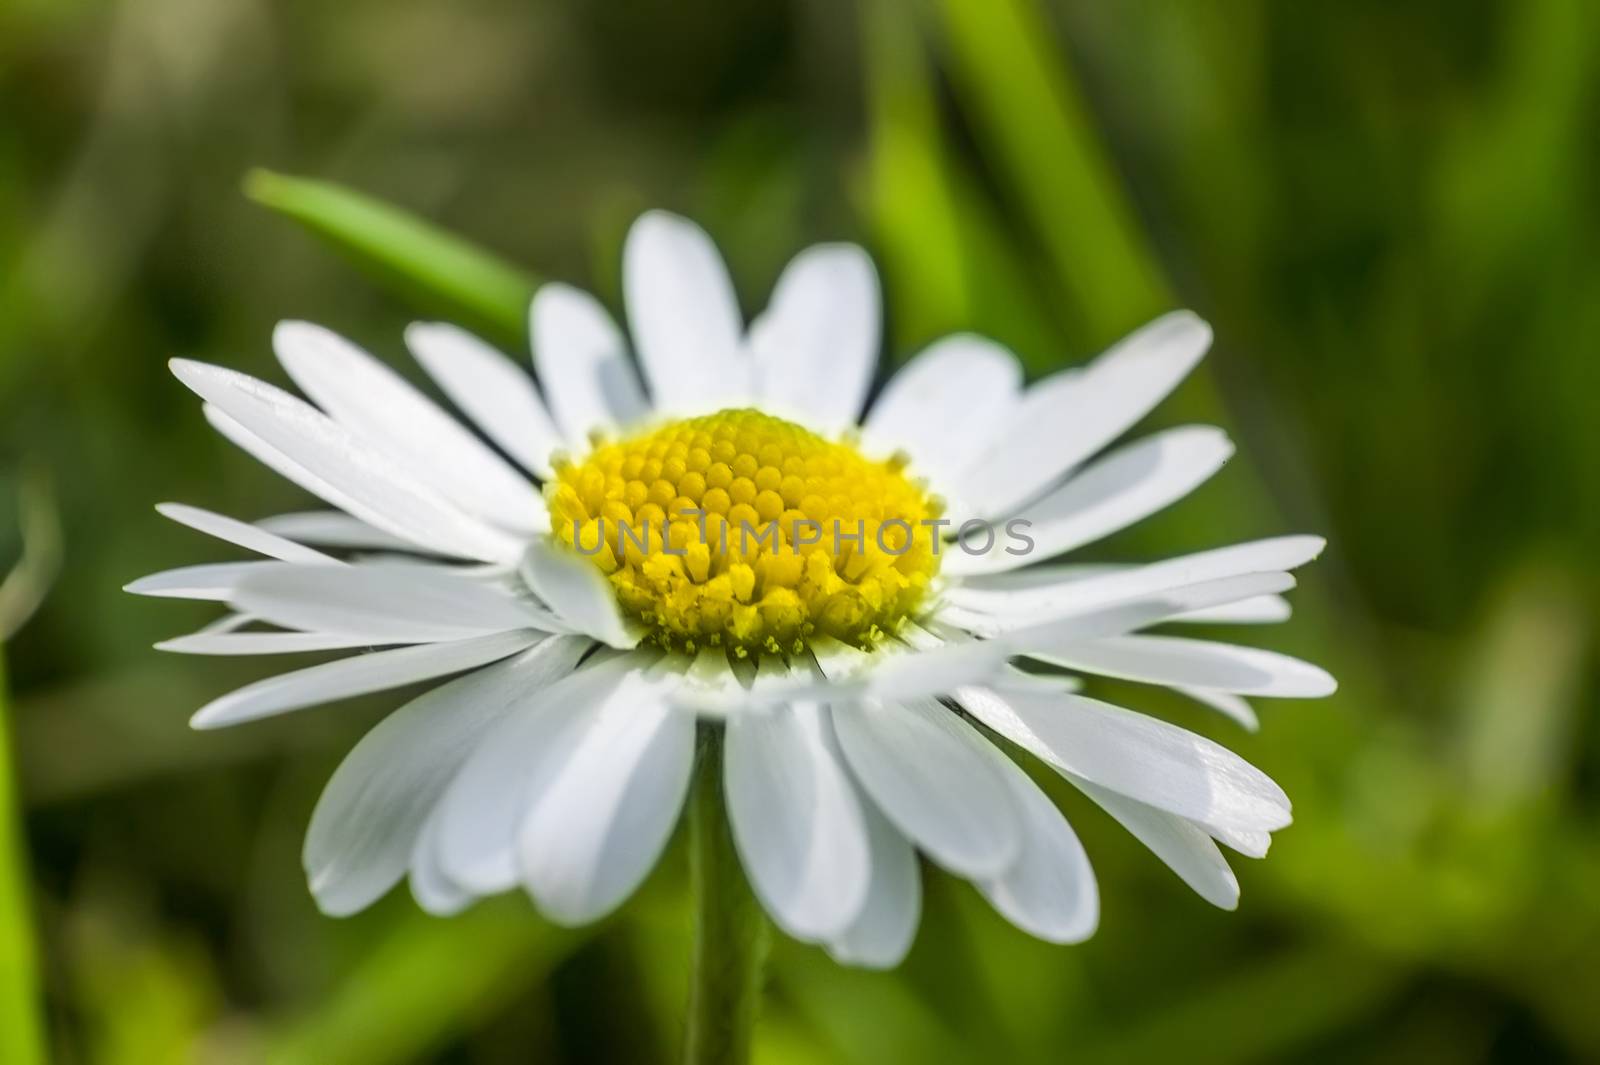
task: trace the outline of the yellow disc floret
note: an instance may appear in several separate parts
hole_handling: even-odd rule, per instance
[[[559,458],[546,489],[554,536],[591,560],[608,578],[624,611],[641,622],[654,642],[670,650],[692,653],[705,646],[726,646],[739,655],[800,651],[819,632],[865,648],[898,629],[924,598],[937,571],[941,502],[904,474],[904,455],[877,462],[862,455],[849,440],[834,441],[753,409],[732,409],[670,423],[625,439],[599,442],[582,463]]]

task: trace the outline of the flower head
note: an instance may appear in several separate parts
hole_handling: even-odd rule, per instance
[[[1024,387],[1013,355],[983,338],[956,335],[930,346],[890,379],[868,409],[879,338],[878,287],[869,259],[852,245],[813,247],[786,269],[767,309],[745,329],[725,269],[706,235],[686,220],[652,212],[628,235],[624,280],[632,347],[596,300],[565,284],[544,285],[530,309],[536,380],[500,353],[450,325],[417,324],[406,332],[412,353],[482,439],[372,356],[315,325],[283,323],[273,338],[282,365],[315,406],[271,385],[213,365],[173,363],[222,435],[335,508],[246,523],[171,504],[165,515],[267,558],[186,568],[135,581],[132,592],[226,602],[222,621],[162,646],[200,655],[362,651],[276,676],[214,700],[194,717],[197,728],[228,725],[355,695],[453,676],[382,720],[341,764],[314,813],[304,855],[313,893],[328,913],[359,911],[407,876],[420,904],[442,914],[521,884],[553,921],[588,922],[618,907],[648,874],[678,819],[693,765],[696,727],[723,729],[725,794],[735,843],[757,897],[781,929],[857,965],[894,965],[910,945],[920,912],[917,853],[974,882],[1001,914],[1038,937],[1067,943],[1091,935],[1099,916],[1096,882],[1071,826],[996,738],[1009,741],[1097,802],[1211,903],[1233,907],[1239,888],[1216,844],[1258,858],[1290,816],[1289,800],[1269,778],[1217,744],[1171,724],[1078,694],[1078,675],[1095,674],[1171,687],[1254,728],[1248,696],[1322,696],[1334,688],[1324,671],[1273,652],[1145,630],[1156,625],[1282,621],[1293,569],[1321,551],[1318,537],[1274,538],[1132,567],[1051,562],[1179,500],[1221,468],[1232,448],[1219,429],[1187,426],[1112,446],[1185,376],[1209,347],[1210,329],[1186,311],[1159,318],[1091,363]]]
[[[693,654],[703,647],[727,647],[740,658],[753,654],[804,654],[813,637],[825,634],[865,648],[881,640],[913,616],[928,594],[939,564],[938,501],[905,474],[906,457],[869,460],[848,442],[830,440],[791,422],[751,409],[735,409],[669,422],[622,441],[601,444],[579,464],[562,459],[546,492],[555,539],[590,557],[611,582],[622,610],[648,629],[651,640],[666,650]]]

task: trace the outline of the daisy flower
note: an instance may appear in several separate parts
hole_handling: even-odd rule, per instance
[[[592,296],[562,283],[544,284],[530,306],[534,374],[452,325],[414,324],[405,335],[411,354],[476,433],[367,352],[314,324],[283,322],[272,338],[284,370],[309,400],[228,369],[179,359],[171,365],[220,434],[334,508],[244,522],[185,506],[162,505],[165,516],[265,558],[160,572],[128,586],[135,593],[225,602],[221,621],[160,646],[193,655],[357,652],[252,684],[205,705],[192,724],[214,729],[367,693],[452,677],[391,713],[348,754],[316,806],[303,853],[311,891],[328,914],[353,914],[406,878],[419,905],[441,915],[520,885],[549,919],[566,926],[597,920],[623,903],[652,869],[681,816],[700,748],[711,748],[733,846],[759,904],[782,931],[855,965],[891,967],[908,951],[920,916],[919,855],[971,883],[1014,925],[1047,941],[1079,942],[1098,924],[1097,883],[1074,830],[1011,752],[1038,760],[1107,811],[1208,902],[1231,909],[1239,886],[1217,845],[1257,858],[1290,819],[1290,801],[1270,778],[1218,744],[1169,723],[1077,693],[1082,674],[1168,686],[1254,729],[1249,697],[1322,697],[1335,687],[1323,670],[1276,653],[1147,628],[1283,621],[1291,570],[1319,554],[1321,538],[1282,536],[1140,565],[1064,564],[1059,559],[1178,501],[1219,471],[1233,450],[1222,430],[1192,425],[1118,443],[1201,359],[1212,333],[1188,311],[1162,316],[1089,363],[1026,386],[1014,355],[977,335],[953,335],[924,349],[872,396],[880,334],[879,281],[862,249],[837,243],[804,250],[783,272],[767,308],[746,328],[724,265],[705,232],[680,217],[651,212],[634,224],[624,250],[627,335]]]

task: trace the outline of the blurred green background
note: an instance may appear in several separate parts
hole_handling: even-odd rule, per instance
[[[1600,1061],[1600,681],[1594,650],[1600,583],[1600,7],[1586,0],[1321,3],[1047,0],[524,3],[507,0],[0,0],[0,571],[15,562],[32,525],[31,574],[47,577],[53,485],[63,566],[46,604],[7,644],[9,723],[22,841],[0,837],[0,996],[14,1000],[35,971],[55,1061],[103,1063],[669,1062],[676,1055],[688,948],[681,842],[626,911],[594,929],[562,934],[507,897],[447,923],[422,916],[402,891],[349,921],[321,918],[303,885],[298,848],[316,794],[345,749],[399,697],[329,707],[219,734],[190,734],[185,718],[209,697],[267,671],[263,663],[166,659],[149,645],[208,620],[204,605],[135,599],[117,589],[144,572],[230,553],[156,517],[151,503],[176,498],[247,518],[302,507],[307,500],[208,432],[195,399],[164,372],[169,355],[197,356],[280,380],[267,341],[277,318],[317,319],[402,363],[401,326],[431,306],[240,191],[250,167],[313,175],[405,207],[531,272],[588,285],[616,307],[620,236],[640,209],[663,205],[702,220],[725,249],[750,312],[794,250],[822,238],[864,241],[884,272],[892,359],[955,327],[988,332],[1016,348],[1034,374],[1081,360],[1163,308],[1190,305],[1216,325],[1215,352],[1154,421],[1217,420],[1240,440],[1241,456],[1205,491],[1099,552],[1128,559],[1289,531],[1326,532],[1332,547],[1305,575],[1290,626],[1244,637],[1315,659],[1343,681],[1333,700],[1265,705],[1258,737],[1148,690],[1107,690],[1226,742],[1285,784],[1297,813],[1265,862],[1235,860],[1244,893],[1238,914],[1214,912],[1096,809],[1053,788],[1086,843],[1104,895],[1101,930],[1086,946],[1051,948],[1010,929],[968,887],[928,868],[926,912],[914,953],[890,975],[846,970],[789,941],[776,946],[758,1047],[760,1062]],[[444,308],[519,351],[519,276]],[[0,1007],[0,1043],[24,1055],[25,1021]]]

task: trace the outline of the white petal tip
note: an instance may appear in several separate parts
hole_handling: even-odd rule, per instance
[[[581,295],[582,291],[575,286],[559,281],[547,281],[536,288],[530,301],[530,315],[534,307],[547,303],[552,299],[561,299],[576,293]]]
[[[1174,323],[1203,332],[1208,339],[1212,336],[1212,328],[1208,322],[1197,313],[1187,308],[1182,308],[1169,313],[1165,319]]]
[[[1099,921],[1097,913],[1086,925],[1077,925],[1060,929],[1023,929],[1036,938],[1057,945],[1067,946],[1081,944],[1092,938],[1098,930]]]
[[[1299,665],[1302,675],[1297,678],[1298,684],[1277,694],[1281,697],[1303,699],[1318,699],[1330,697],[1338,691],[1338,683],[1335,677],[1320,668],[1301,661]]]
[[[311,889],[314,904],[323,916],[335,919],[345,919],[353,916],[365,909],[367,905],[352,905],[347,902],[318,895],[315,885]]]
[[[545,538],[538,538],[528,548],[523,561],[523,575],[536,594],[565,621],[579,631],[614,648],[630,649],[638,645],[645,632],[622,616],[609,583],[600,571],[576,553]]]
[[[1212,327],[1194,311],[1187,309],[1179,309],[1165,314],[1153,320],[1138,333],[1145,335],[1152,331],[1160,334],[1160,339],[1168,344],[1181,344],[1181,349],[1190,363],[1197,362],[1209,350],[1214,338]]]
[[[328,331],[322,327],[307,321],[295,319],[284,319],[275,324],[272,338],[275,349],[282,343],[293,343],[325,335]]]
[[[687,217],[659,208],[653,208],[642,213],[635,221],[630,229],[629,238],[631,239],[636,235],[646,235],[669,230],[700,230],[699,226]]]
[[[598,922],[611,914],[617,907],[611,907],[597,913],[592,907],[575,906],[565,903],[553,903],[548,899],[542,899],[529,887],[525,884],[524,889],[542,917],[553,925],[565,929],[577,929]]]
[[[236,711],[231,700],[224,697],[204,706],[189,719],[190,728],[199,731],[206,731],[224,728],[258,719],[261,715],[247,713],[241,714]]]
[[[835,962],[855,968],[876,971],[888,971],[897,968],[904,960],[905,952],[893,957],[876,957],[859,955],[829,945],[826,951]]]
[[[182,358],[173,358],[168,361],[169,369],[178,380],[193,390],[198,392],[197,382],[213,377],[222,372],[220,368],[203,362]]]

